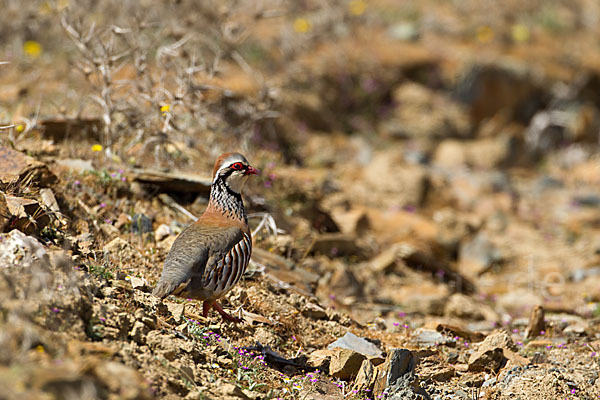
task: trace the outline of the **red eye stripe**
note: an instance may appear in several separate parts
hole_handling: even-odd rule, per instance
[[[235,170],[239,170],[243,169],[243,167],[242,163],[238,162],[237,162],[233,164],[232,163],[231,168]]]

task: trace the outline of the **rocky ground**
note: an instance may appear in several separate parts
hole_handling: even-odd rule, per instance
[[[175,398],[198,399],[600,399],[600,108],[599,7],[595,1],[402,2],[354,0],[347,2],[173,2],[6,1],[5,23],[0,32],[0,116],[0,399]],[[150,294],[174,238],[206,205],[212,164],[219,152],[241,150],[262,173],[248,185],[245,196],[255,243],[251,264],[242,281],[222,302],[245,322],[235,325],[222,322],[215,312],[203,319],[199,303],[171,297],[161,302]]]

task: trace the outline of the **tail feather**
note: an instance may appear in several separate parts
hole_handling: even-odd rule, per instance
[[[157,283],[157,284],[152,293],[152,295],[153,295],[162,299],[168,296],[172,293],[174,289],[173,285],[162,280]]]

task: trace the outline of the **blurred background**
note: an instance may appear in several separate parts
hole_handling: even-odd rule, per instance
[[[530,313],[537,304],[545,308],[549,345],[598,340],[600,309],[600,3],[596,0],[421,0],[259,1],[123,0],[0,0],[0,145],[29,155],[48,166],[57,179],[52,185],[59,209],[71,221],[35,219],[40,228],[27,231],[48,245],[72,249],[68,256],[93,276],[91,286],[103,289],[134,275],[154,284],[171,243],[188,220],[177,204],[199,216],[206,204],[208,174],[219,153],[239,150],[264,173],[248,185],[246,201],[256,233],[252,273],[231,298],[259,314],[271,317],[292,304],[303,312],[272,331],[230,334],[242,345],[253,336],[287,354],[321,349],[340,334],[320,319],[340,322],[338,310],[346,314],[384,348],[417,341],[413,330],[448,322],[473,332],[487,333],[504,325],[522,346]],[[131,304],[115,303],[119,310],[106,311],[107,295],[85,311],[83,321],[115,330],[125,329],[113,320]],[[176,389],[165,382],[174,375],[159,368],[145,377],[158,395],[193,393],[184,383]],[[41,200],[38,189],[4,184],[5,195]],[[75,325],[52,312],[39,324],[49,330]],[[570,376],[589,397],[595,394],[593,380]],[[431,379],[434,391],[447,384],[452,392],[464,381]],[[62,300],[37,300],[42,308],[57,301],[56,309],[82,306]],[[468,362],[468,349],[461,346],[451,364]],[[573,389],[568,386],[539,398],[557,398]],[[296,295],[316,299],[309,313]],[[525,379],[512,382],[517,392],[529,389]],[[148,361],[130,361],[131,355],[121,357],[136,368]],[[554,361],[567,365],[570,361],[558,352]],[[151,235],[151,242],[135,239],[145,232]],[[270,300],[253,301],[252,292]],[[102,340],[97,331],[86,339]],[[591,357],[573,350],[572,357]]]
[[[599,4],[595,1],[374,1],[260,1],[205,2],[171,1],[79,1],[57,0],[23,2],[3,0],[2,53],[1,121],[23,125],[10,135],[13,141],[25,140],[28,132],[48,119],[81,119],[85,129],[98,131],[85,138],[103,145],[113,158],[125,163],[159,162],[163,168],[190,167],[202,151],[215,155],[223,148],[265,149],[277,151],[286,163],[308,165],[328,162],[326,154],[307,154],[320,138],[363,143],[365,153],[384,142],[401,146],[409,163],[465,164],[479,168],[535,164],[554,150],[576,143],[590,151],[597,142],[598,68],[598,34]],[[335,147],[332,141],[321,153]]]

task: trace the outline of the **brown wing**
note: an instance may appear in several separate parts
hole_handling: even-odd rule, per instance
[[[171,294],[186,295],[193,297],[202,297],[205,290],[205,277],[207,272],[207,265],[211,266],[215,263],[208,260],[220,259],[226,256],[235,245],[242,240],[245,235],[239,227],[233,227],[227,228],[194,224],[187,227],[176,239],[166,259],[160,279],[152,294],[162,298]]]

